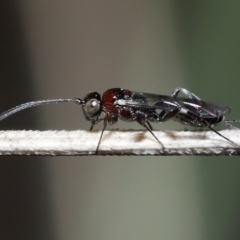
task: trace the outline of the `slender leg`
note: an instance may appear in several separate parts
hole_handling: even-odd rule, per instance
[[[152,126],[149,121],[146,121],[146,123],[151,130],[153,130]]]
[[[204,130],[206,127],[217,134],[218,135],[228,141],[234,145],[238,147],[240,147],[239,145],[232,141],[228,138],[224,136],[214,129],[205,119],[201,119],[196,116],[195,114],[192,114],[189,112],[186,114],[192,119],[198,122],[199,126],[203,127]],[[200,101],[201,99],[197,96],[189,91],[183,88],[176,88],[171,95],[171,97],[177,98],[178,95],[180,91],[184,94],[190,99],[197,100],[195,101]],[[231,121],[222,121],[228,126],[230,126],[234,128],[229,122],[234,122],[230,120]],[[163,116],[165,115],[166,117],[166,114],[164,110],[159,114]],[[240,121],[237,120],[236,122],[240,122]]]
[[[170,96],[176,98],[179,93],[179,91],[182,89],[178,87],[179,88],[175,88],[173,92],[172,92]]]
[[[95,121],[90,122],[92,123],[92,124],[89,130],[89,131],[93,131],[92,130],[94,126],[95,125],[101,121],[105,119],[104,118],[100,118],[102,119],[99,119]]]
[[[161,143],[159,139],[155,136],[150,127],[144,122],[138,119],[137,118],[138,123],[147,129],[152,135],[159,143],[162,147],[163,149],[164,147],[162,143]]]
[[[216,130],[203,118],[201,118],[190,112],[187,113],[187,114],[189,118],[190,119],[194,120],[196,125],[198,125],[198,126],[203,128],[203,129],[207,128],[209,129],[221,137],[228,141],[234,145],[238,147],[240,147],[239,145],[232,141],[228,138],[223,135]]]
[[[171,95],[171,97],[177,98],[178,95],[180,91],[184,94],[190,99],[198,100],[202,100],[200,98],[186,89],[182,88],[179,88],[179,87],[175,89],[174,90]]]
[[[89,131],[92,131],[93,127],[94,127],[95,123],[92,123],[91,127],[90,127]]]
[[[175,107],[177,108],[173,110],[168,112],[164,111],[164,110],[160,112],[159,116],[160,120],[160,122],[164,122],[169,120],[170,119],[171,119],[177,115],[179,113],[180,109],[180,108]]]
[[[174,98],[177,98],[178,94],[181,92],[186,95],[189,99],[197,100],[201,100],[200,98],[186,89],[178,87],[176,88],[175,88],[173,92],[172,92],[170,96]],[[171,114],[166,112],[165,110],[162,110],[159,115],[160,118],[165,119],[166,119],[165,121],[171,118],[172,117],[169,117]],[[173,111],[175,111],[174,109]],[[169,116],[167,115],[169,114]],[[174,115],[173,116],[174,118]]]
[[[228,138],[223,135],[213,128],[208,122],[203,119],[201,119],[202,125],[202,127],[207,127],[212,131],[216,133],[218,135],[231,143],[239,148],[240,146],[236,143],[232,141]]]
[[[104,119],[101,120],[104,120],[103,128],[100,136],[98,144],[96,150],[96,155],[98,155],[99,148],[100,144],[103,134],[103,133],[105,130],[107,126],[107,118],[108,120],[107,116],[107,114]]]
[[[236,143],[232,141],[228,138],[221,134],[208,124],[208,128],[223,138],[231,143],[239,148],[240,146]]]

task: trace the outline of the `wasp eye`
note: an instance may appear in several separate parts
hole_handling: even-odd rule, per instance
[[[96,99],[90,99],[90,100],[86,102],[85,106],[83,106],[83,109],[85,114],[88,119],[92,119],[97,117],[99,116],[100,108],[100,102]]]

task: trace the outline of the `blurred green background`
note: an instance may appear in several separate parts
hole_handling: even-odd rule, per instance
[[[102,93],[108,88],[120,87],[136,91],[164,94],[170,94],[175,87],[185,87],[205,100],[231,106],[232,112],[229,118],[240,118],[239,105],[240,53],[239,49],[240,35],[240,3],[236,1],[147,1],[125,0],[121,1],[93,0],[50,1],[44,0],[26,1],[21,0],[2,2],[0,10],[0,73],[1,85],[0,89],[1,111],[27,101],[42,99],[73,97],[83,97],[92,90]],[[239,239],[240,201],[240,164],[239,157],[69,157],[42,158],[33,157],[1,157],[0,166],[0,239],[54,239],[58,240],[87,239],[105,240],[110,239],[170,239],[193,239],[206,240]],[[60,104],[29,109],[1,122],[1,129],[34,129],[42,130],[57,129],[62,130],[87,129],[91,126],[85,119],[79,107],[74,104]],[[154,124],[155,129],[173,130],[186,128],[176,123]],[[119,122],[112,128],[141,129],[136,123],[125,123]]]

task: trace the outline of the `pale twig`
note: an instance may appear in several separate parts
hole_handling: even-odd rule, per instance
[[[155,136],[163,143],[164,149],[148,131],[126,131],[112,130],[110,131],[105,131],[99,149],[98,155],[167,155],[165,156],[174,155],[240,155],[240,148],[211,131],[168,131],[162,132],[158,131],[154,131]],[[70,156],[95,155],[101,131],[94,131],[92,132],[79,130],[77,131],[0,131],[0,155],[29,155]],[[240,143],[240,130],[224,130],[219,132],[239,145]]]

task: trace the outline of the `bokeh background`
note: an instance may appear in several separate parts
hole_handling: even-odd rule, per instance
[[[3,111],[18,104],[32,100],[71,97],[83,97],[92,90],[102,93],[108,88],[121,87],[132,90],[163,94],[170,94],[175,87],[185,87],[205,100],[230,105],[233,109],[230,118],[239,118],[240,82],[240,47],[240,3],[236,1],[159,1],[153,0],[147,1],[125,0],[120,1],[94,0],[76,0],[64,1],[38,0],[32,1],[13,0],[2,2],[0,9],[0,110]],[[0,157],[0,239],[53,239],[57,240],[90,239],[106,240],[119,239],[170,239],[194,239],[205,240],[240,239],[240,164],[239,157],[55,157],[51,158],[39,157]],[[8,129],[63,130],[87,129],[91,126],[85,120],[80,107],[72,103],[38,107],[21,112],[0,123],[0,129]],[[172,130],[185,128],[177,123],[154,124],[155,129]],[[112,127],[128,129],[132,128],[141,129],[136,123],[119,123]],[[97,128],[103,128],[100,123]]]

